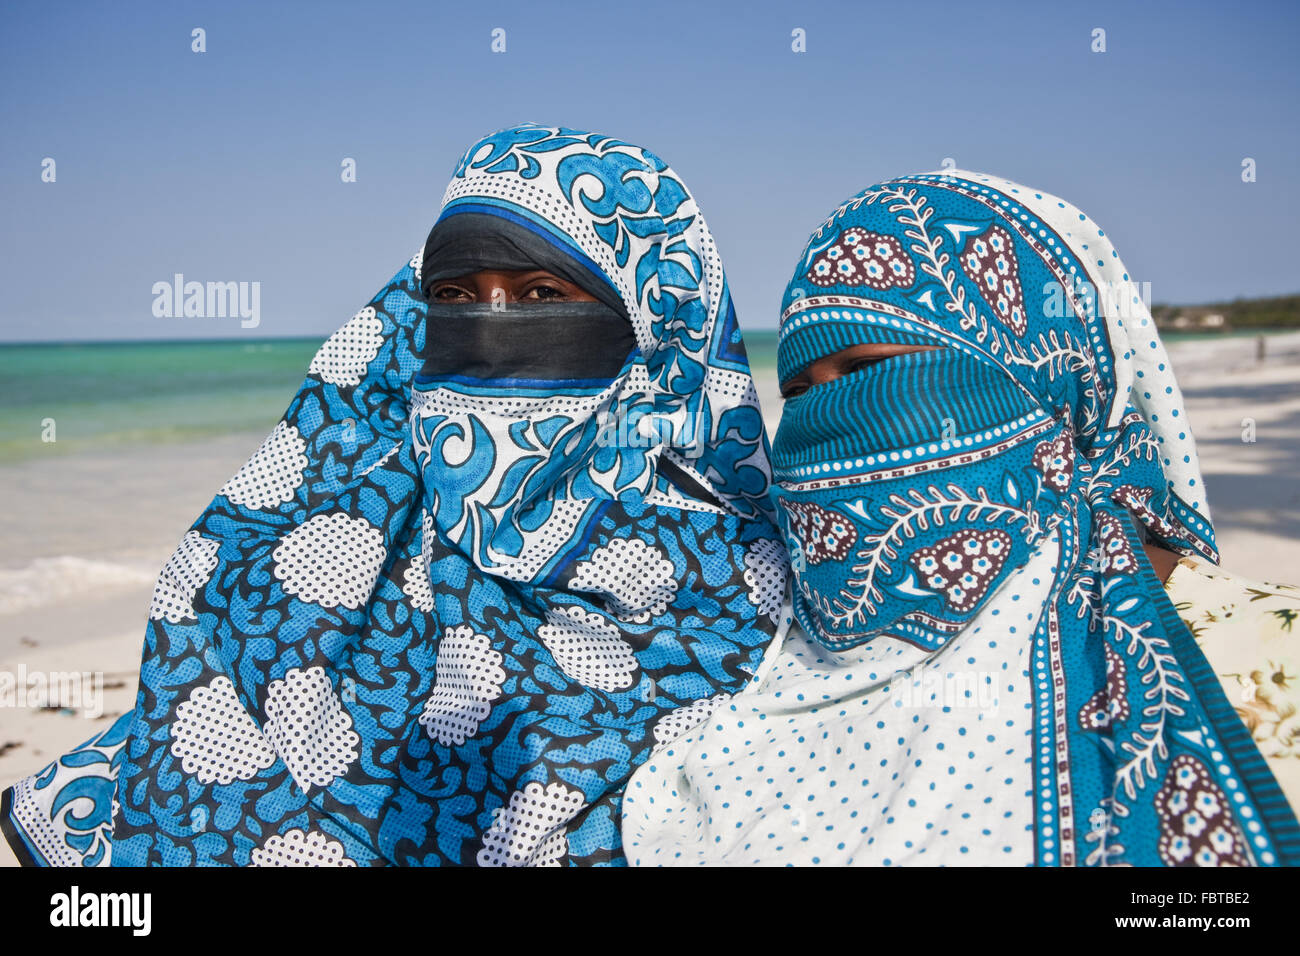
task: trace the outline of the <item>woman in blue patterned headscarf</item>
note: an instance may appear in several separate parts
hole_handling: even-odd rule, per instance
[[[1218,561],[1195,448],[1165,351],[1135,287],[1104,232],[1070,203],[985,174],[956,172],[899,178],[868,188],[838,208],[811,237],[784,295],[777,366],[786,403],[774,445],[774,493],[794,567],[793,608],[800,627],[772,651],[759,679],[636,775],[625,799],[624,842],[632,861],[1092,865],[1274,865],[1300,862],[1300,827],[1264,760],[1161,584],[1180,553]]]
[[[19,852],[37,862],[140,864],[538,864],[619,862],[616,820],[623,784],[685,707],[741,688],[776,631],[787,562],[770,514],[768,445],[720,259],[697,205],[677,176],[653,153],[614,139],[567,129],[519,126],[480,140],[460,160],[425,248],[320,349],[282,422],[187,533],[159,580],[146,641],[137,710],[106,733],[5,793],[4,829]]]

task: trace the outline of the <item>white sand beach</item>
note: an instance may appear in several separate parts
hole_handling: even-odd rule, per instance
[[[90,711],[56,707],[0,706],[0,787],[39,770],[62,753],[107,728],[118,715],[134,707],[145,627],[156,577],[184,533],[229,476],[240,467],[266,436],[246,433],[200,443],[157,444],[84,455],[62,454],[0,467],[0,495],[9,504],[0,516],[0,534],[6,545],[0,560],[0,672],[50,675],[70,672],[102,674],[102,702]]]
[[[6,503],[0,522],[5,547],[0,556],[0,671],[102,673],[103,693],[98,715],[65,708],[0,707],[0,788],[41,769],[59,755],[93,736],[134,705],[145,624],[154,580],[183,534],[225,481],[258,446],[265,435],[242,433],[202,442],[151,445],[90,454],[64,454],[0,466],[0,495]],[[1253,337],[1187,341],[1170,345],[1172,359],[1186,393],[1188,413],[1201,450],[1202,464],[1225,567],[1240,575],[1300,583],[1300,335],[1270,335],[1266,360],[1257,363]],[[773,374],[759,381],[769,429],[775,430],[781,406]],[[1254,420],[1254,442],[1242,442],[1245,420]]]

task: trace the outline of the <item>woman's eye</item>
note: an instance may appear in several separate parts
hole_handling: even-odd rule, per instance
[[[568,298],[567,293],[562,289],[552,285],[546,284],[531,287],[525,292],[523,298],[526,299],[545,299]]]
[[[472,297],[465,290],[452,286],[443,286],[435,288],[432,292],[432,299],[439,302],[471,301]]]
[[[799,384],[789,384],[781,393],[781,397],[786,400],[793,398],[806,392],[809,386],[800,382]]]

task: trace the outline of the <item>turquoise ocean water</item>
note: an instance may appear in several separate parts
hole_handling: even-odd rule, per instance
[[[107,446],[187,441],[232,432],[269,432],[302,382],[323,337],[245,341],[156,342],[0,345],[0,463],[18,462],[38,454],[90,452]],[[746,340],[757,372],[775,371],[775,332],[754,332]],[[56,441],[52,447],[41,441],[46,419],[54,419]]]
[[[225,433],[270,431],[301,383],[323,337],[248,341],[139,342],[121,343],[0,345],[0,463],[20,461],[38,454],[88,452],[108,446],[186,441]],[[756,378],[775,376],[776,332],[757,330],[746,333],[746,345]],[[41,439],[46,419],[54,419],[56,440],[53,449]],[[1167,334],[1166,342],[1199,336]]]
[[[185,441],[235,431],[270,431],[303,380],[310,361],[323,338],[241,342],[224,341],[14,345],[0,346],[0,462],[18,461],[39,454],[79,452],[112,445]],[[52,448],[41,441],[46,419],[54,419],[56,441]]]

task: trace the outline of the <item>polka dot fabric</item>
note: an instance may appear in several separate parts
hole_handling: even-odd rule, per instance
[[[675,595],[677,588],[674,567],[661,552],[637,538],[613,540],[608,546],[593,553],[591,560],[579,564],[571,583],[574,588],[606,594],[610,611],[623,620],[643,623],[661,614]]]
[[[708,718],[670,743],[633,776],[623,806],[624,842],[632,865],[1026,865],[1033,862],[1031,734],[1033,722],[1028,648],[1022,640],[1006,639],[991,608],[957,639],[934,654],[900,641],[873,642],[842,654],[830,652],[796,627],[787,635],[767,676],[705,712]],[[1041,607],[1048,559],[1009,580],[999,601]]]
[[[316,516],[286,536],[273,553],[276,577],[281,580],[284,590],[302,600],[330,607],[341,606],[354,609],[362,607],[369,596],[384,557],[382,533],[364,518],[354,518],[344,513],[336,512]]]
[[[276,427],[257,452],[219,491],[232,502],[255,509],[271,507],[290,501],[301,484],[308,461],[305,452],[306,444],[297,428],[282,421]]]
[[[270,682],[265,708],[267,719],[265,733],[297,783],[304,789],[327,786],[337,777],[345,773],[351,763],[358,759],[359,736],[352,728],[353,722],[321,666],[306,669],[291,668],[282,679]]]
[[[152,620],[165,620],[173,624],[194,620],[197,616],[192,604],[195,594],[209,579],[218,562],[216,556],[220,542],[205,537],[196,530],[186,533],[177,549],[164,567],[156,584],[149,615]]]
[[[430,736],[445,745],[460,745],[476,733],[480,722],[486,718],[493,702],[501,696],[506,674],[501,665],[503,661],[501,654],[492,648],[490,639],[484,635],[475,633],[471,627],[462,625],[448,630],[441,643],[437,664],[437,679],[420,719]]]
[[[236,780],[250,780],[275,762],[276,752],[238,698],[228,677],[219,675],[206,685],[196,687],[187,699],[177,706],[175,719],[170,727],[171,753],[181,761],[182,768],[202,783],[228,784]]]
[[[563,828],[578,812],[584,803],[582,794],[558,782],[544,786],[534,781],[512,794],[506,807],[496,815],[494,824],[485,836],[483,848],[477,856],[480,866],[543,866],[558,865],[568,849]]]
[[[278,835],[272,836],[265,845],[252,850],[250,866],[259,867],[310,867],[315,866],[338,867],[355,867],[357,863],[347,857],[343,845],[322,833],[291,829],[282,836]]]
[[[328,384],[343,386],[356,386],[361,382],[370,364],[378,354],[383,344],[383,323],[377,316],[374,308],[367,307],[331,336],[313,359],[309,367],[309,374],[315,375]]]
[[[562,611],[549,613],[549,623],[539,628],[539,635],[561,670],[579,684],[607,691],[619,690],[632,686],[637,666],[632,647],[622,639],[619,629],[600,614],[584,612],[581,607],[573,606]]]
[[[403,582],[402,589],[409,599],[413,608],[419,611],[426,612],[433,610],[434,601],[431,587],[429,582],[427,564],[422,555],[411,561],[403,571]]]
[[[775,619],[780,609],[785,585],[785,576],[782,572],[781,556],[781,546],[779,542],[770,539],[759,541],[747,551],[745,560],[746,564],[745,580],[749,590],[749,598],[760,610]]]
[[[1085,277],[1093,289],[1092,309],[1104,319],[1113,357],[1117,399],[1108,425],[1118,426],[1126,398],[1140,413],[1163,444],[1162,463],[1173,490],[1204,518],[1204,532],[1211,518],[1199,471],[1195,441],[1185,412],[1184,401],[1165,348],[1136,281],[1130,276],[1104,229],[1074,205],[1058,197],[988,174],[954,170],[950,175],[986,186],[1013,197],[1024,207],[1025,215],[1037,218],[1041,238],[1052,232],[1078,254],[1070,274]]]
[[[653,730],[656,743],[662,746],[671,743],[704,721],[716,710],[720,703],[730,699],[730,695],[719,695],[705,700],[701,700],[670,712],[661,717],[655,724]]]

